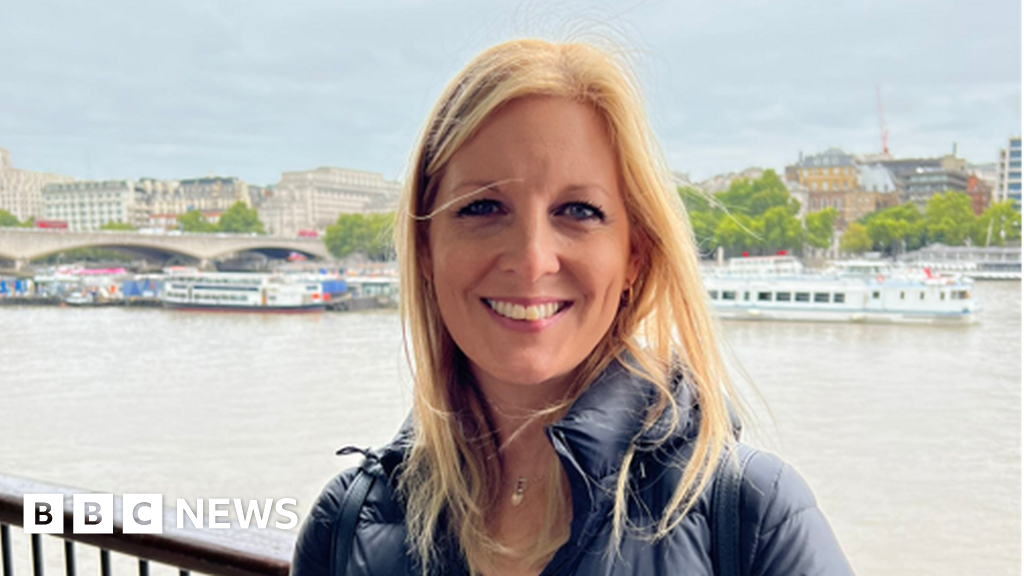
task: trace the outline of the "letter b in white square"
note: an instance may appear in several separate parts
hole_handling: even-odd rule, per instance
[[[113,494],[96,494],[87,493],[73,495],[73,534],[113,534],[113,517],[114,513],[113,502]]]
[[[23,499],[23,525],[25,533],[32,534],[62,534],[64,527],[64,494],[24,494]]]
[[[124,534],[163,534],[163,498],[161,494],[124,494],[122,500],[122,529]]]

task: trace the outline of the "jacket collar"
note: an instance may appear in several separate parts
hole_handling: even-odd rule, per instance
[[[651,383],[628,369],[620,360],[616,359],[587,387],[561,419],[547,428],[548,435],[560,456],[578,473],[590,493],[592,484],[613,481],[630,446],[635,444],[640,451],[651,451],[668,442],[693,439],[696,435],[699,416],[691,389],[681,374],[677,374],[672,383],[679,412],[674,429],[670,429],[672,417],[667,409],[654,426],[641,433],[646,413],[656,399],[656,391]],[[390,477],[412,445],[414,434],[411,414],[392,441],[375,454]]]

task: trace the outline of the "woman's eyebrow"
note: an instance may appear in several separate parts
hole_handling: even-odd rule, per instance
[[[562,194],[577,192],[595,191],[606,196],[611,196],[612,192],[602,185],[597,183],[583,183],[581,184],[572,184],[562,189]]]
[[[472,187],[471,191],[457,195],[444,202],[439,206],[428,214],[421,216],[412,216],[417,220],[428,220],[452,206],[454,204],[468,197],[473,196],[488,190],[494,190],[501,191],[500,186],[510,182],[520,181],[523,179],[517,178],[510,178],[496,181],[473,181],[473,180],[462,182],[450,189],[451,193],[464,188]]]

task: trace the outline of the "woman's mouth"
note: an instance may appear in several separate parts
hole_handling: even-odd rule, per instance
[[[570,301],[554,301],[527,305],[501,300],[483,298],[483,302],[493,310],[498,315],[512,320],[523,321],[540,321],[554,316],[572,304]]]

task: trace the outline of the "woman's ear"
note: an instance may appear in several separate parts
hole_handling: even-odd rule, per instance
[[[626,271],[626,282],[627,286],[633,286],[636,282],[640,274],[642,268],[646,263],[650,247],[650,243],[644,234],[633,234],[630,244],[630,253]]]

